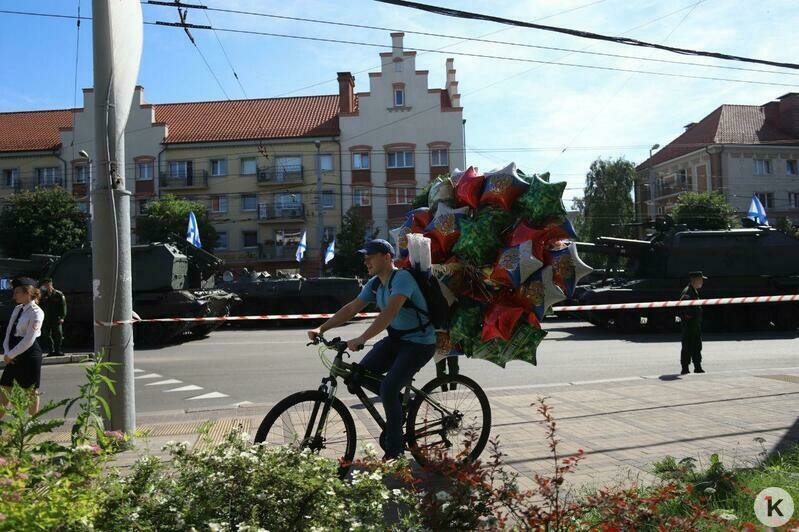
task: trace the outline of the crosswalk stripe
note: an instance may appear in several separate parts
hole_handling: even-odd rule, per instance
[[[137,376],[133,378],[137,380],[142,379],[147,379],[158,378],[162,377],[162,375],[155,373],[151,373],[149,374]]]
[[[201,386],[193,385],[187,385],[177,388],[170,389],[168,390],[164,390],[165,393],[173,392],[190,391],[200,390],[203,389]]]
[[[183,382],[181,380],[173,379],[168,379],[164,380],[155,382],[147,383],[146,386],[154,386],[172,384],[178,384]]]
[[[220,398],[229,397],[228,395],[223,393],[214,391],[214,392],[207,393],[202,395],[193,397],[187,398],[187,400],[198,400],[205,399]]]

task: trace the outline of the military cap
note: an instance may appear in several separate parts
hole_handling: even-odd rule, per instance
[[[689,277],[693,278],[696,277],[700,277],[703,279],[709,279],[705,276],[704,276],[702,271],[693,271],[689,273]]]

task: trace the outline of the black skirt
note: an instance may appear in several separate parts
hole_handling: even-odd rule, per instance
[[[12,387],[15,381],[21,388],[31,388],[38,389],[40,386],[43,355],[41,348],[38,343],[38,341],[34,341],[33,345],[23,353],[15,357],[11,364],[7,364],[0,378],[0,386]]]

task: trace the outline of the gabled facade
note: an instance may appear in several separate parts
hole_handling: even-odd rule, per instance
[[[799,223],[799,107],[799,93],[789,93],[764,105],[722,105],[697,123],[685,125],[685,132],[637,167],[638,178],[635,189],[636,207],[640,219],[667,213],[675,203],[678,195],[685,191],[720,191],[738,214],[745,215],[753,194],[758,194],[771,220],[784,216]]]

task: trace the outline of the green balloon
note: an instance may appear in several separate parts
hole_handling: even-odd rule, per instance
[[[527,191],[517,199],[517,204],[521,213],[529,219],[534,224],[539,223],[550,217],[566,217],[566,210],[561,199],[566,186],[566,182],[550,183],[536,176],[532,178],[530,186]]]

